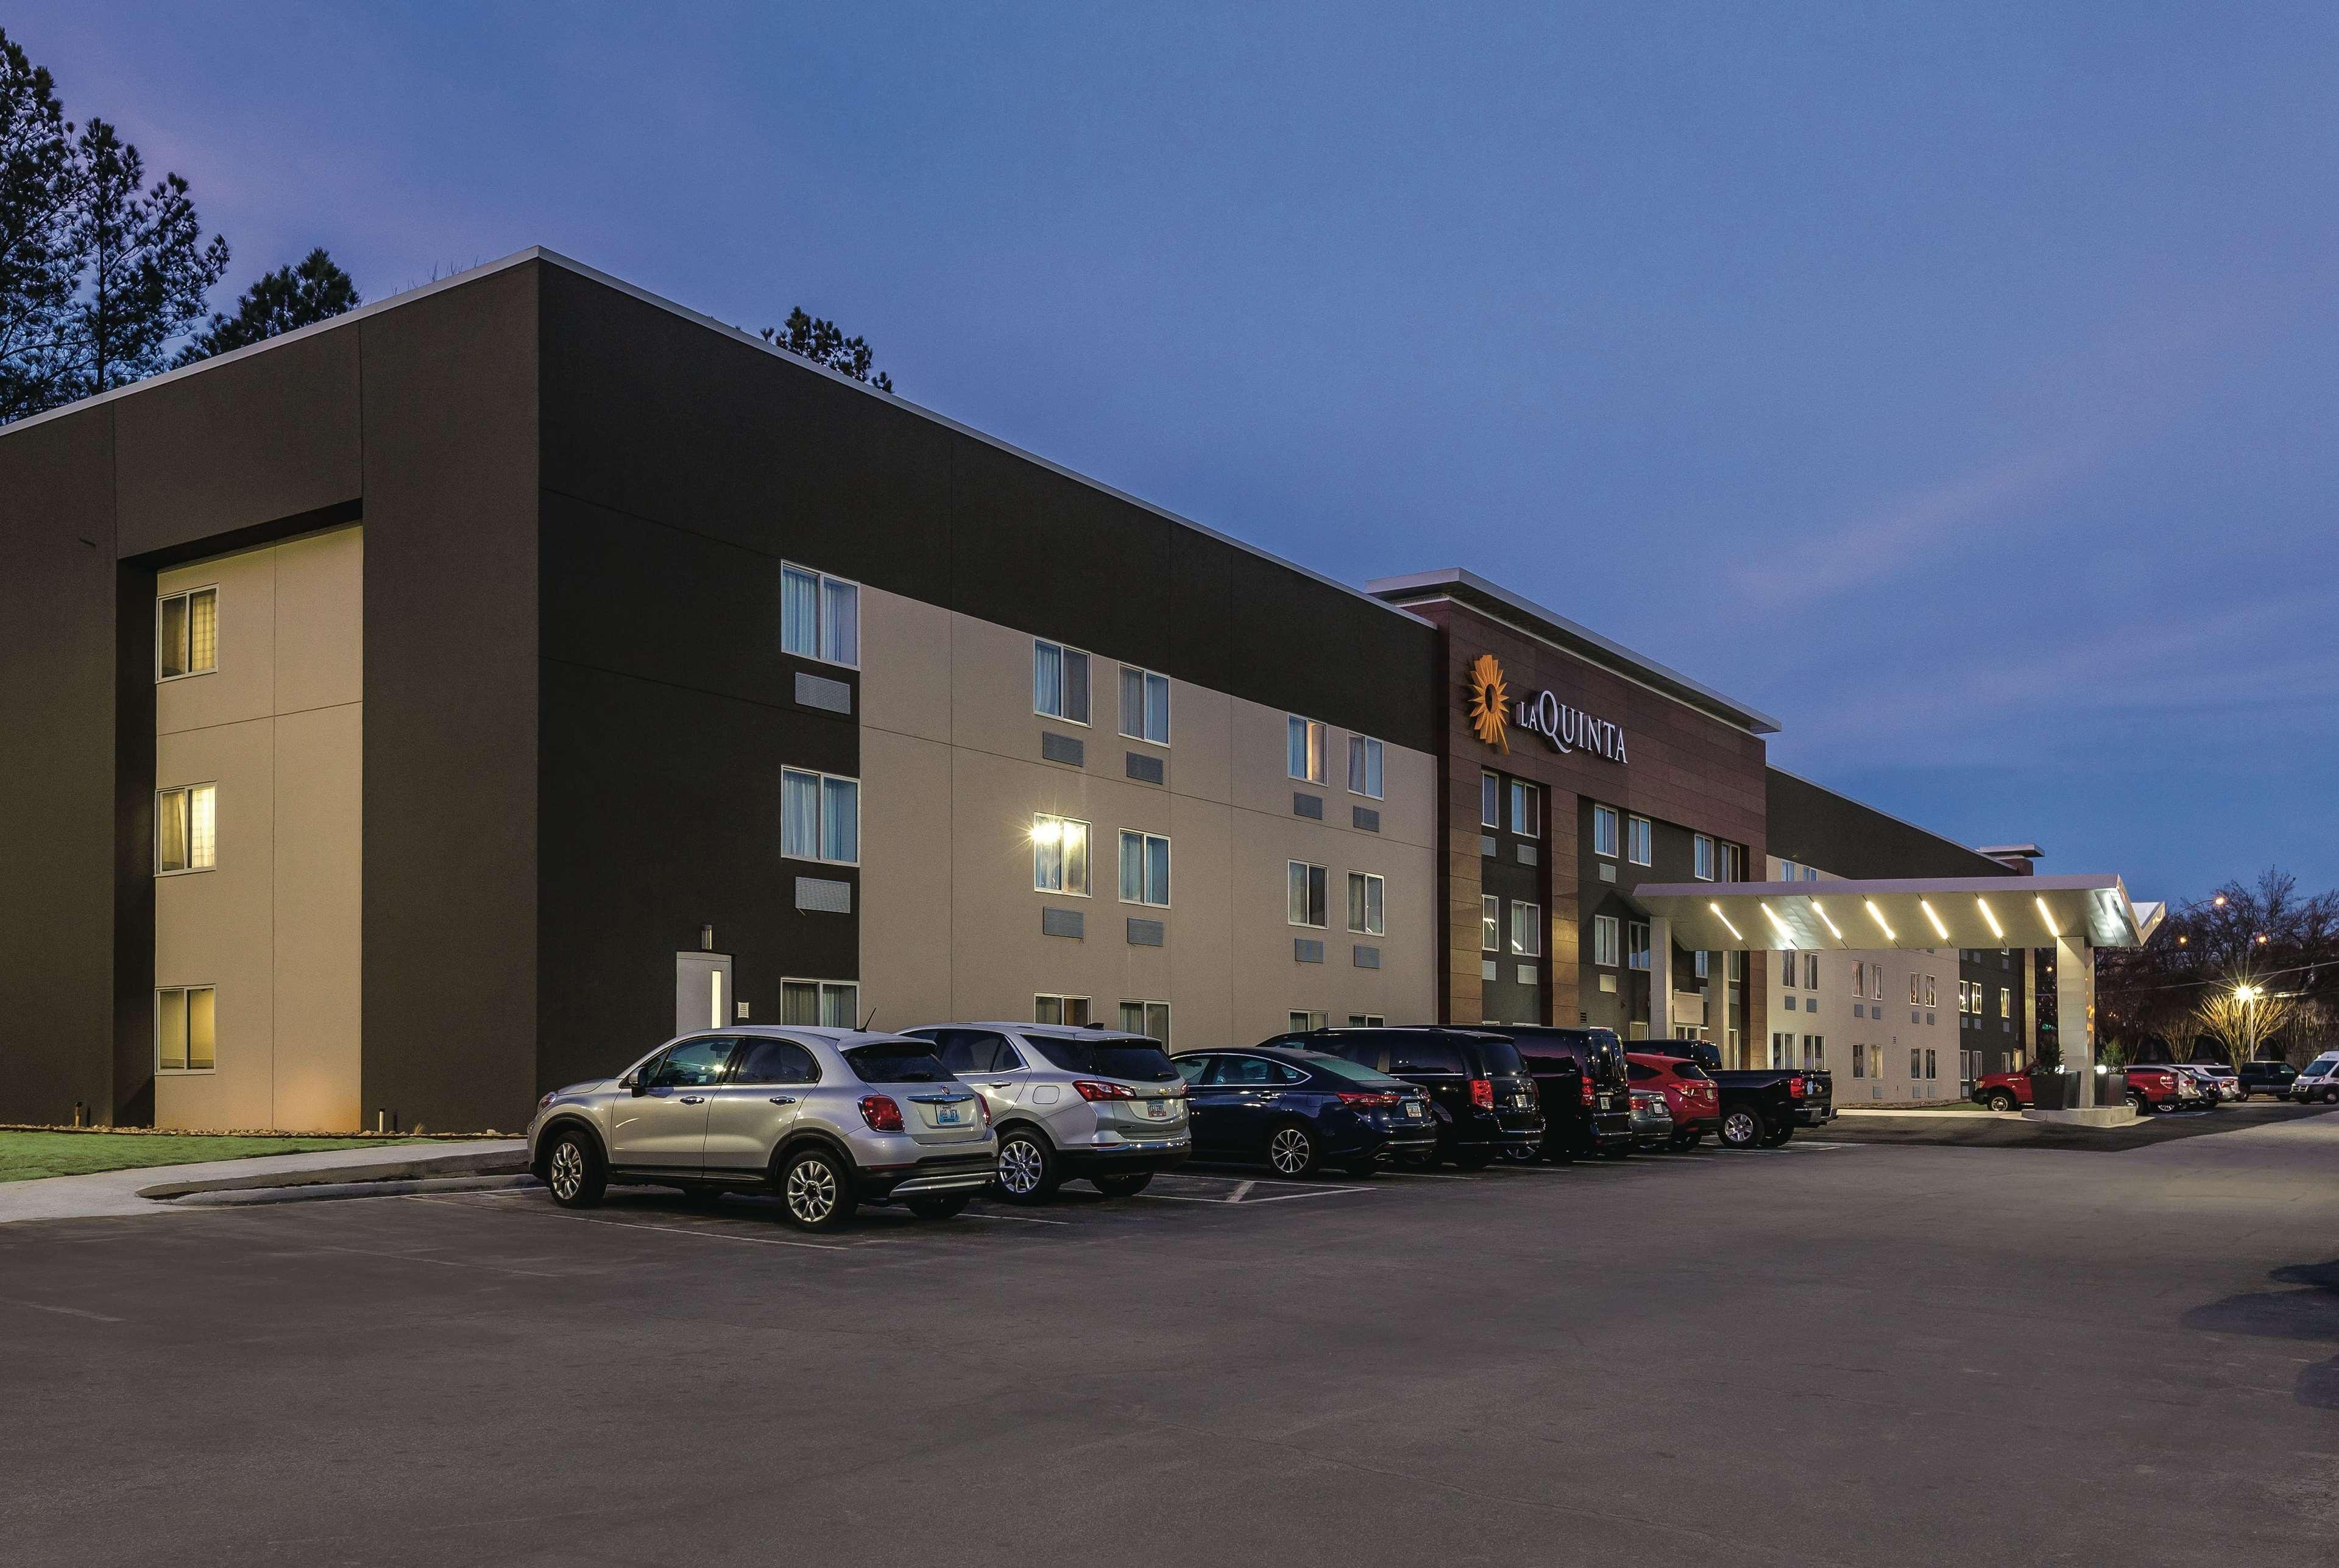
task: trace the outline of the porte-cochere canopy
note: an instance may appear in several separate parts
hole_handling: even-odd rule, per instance
[[[1673,942],[1686,951],[1795,950],[1843,951],[2044,948],[2072,941],[2089,948],[2139,946],[2149,938],[2165,912],[2161,903],[2135,903],[2117,875],[2076,874],[1969,878],[1642,884],[1626,896],[1645,913],[1669,922]]]

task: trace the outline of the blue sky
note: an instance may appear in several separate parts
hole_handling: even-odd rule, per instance
[[[1347,581],[1454,564],[1475,568],[1784,719],[1772,761],[1968,842],[2039,841],[2050,870],[2123,872],[2138,897],[2185,896],[2278,862],[2317,888],[2339,883],[2334,389],[2339,386],[2339,10],[2328,6],[1574,7],[1102,7],[399,5],[328,15],[313,5],[109,4],[18,5],[7,28],[59,76],[69,114],[103,113],[192,184],[202,215],[236,246],[231,285],[324,243],[373,298],[539,242],[749,328],[802,304],[864,334],[911,399]]]

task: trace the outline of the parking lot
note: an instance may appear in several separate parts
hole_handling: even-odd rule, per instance
[[[982,1203],[950,1222],[873,1209],[833,1238],[786,1229],[761,1201],[730,1198],[711,1212],[645,1190],[580,1215],[528,1188],[192,1210],[0,1230],[2,1533],[17,1563],[469,1563],[954,1561],[974,1563],[2326,1563],[2339,1522],[2339,1115],[2286,1110],[2107,1157],[1802,1137],[1781,1150],[1302,1182],[1190,1168],[1115,1202],[1076,1186],[1039,1209]]]

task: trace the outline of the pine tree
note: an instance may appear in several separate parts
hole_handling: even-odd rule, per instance
[[[761,334],[765,340],[887,392],[893,390],[890,376],[883,372],[872,374],[873,355],[864,337],[846,338],[834,321],[811,317],[800,307],[793,309],[783,329],[764,328]]]
[[[242,295],[232,314],[212,314],[208,326],[182,350],[175,363],[185,365],[336,316],[363,302],[352,281],[322,247],[312,250],[298,265],[288,265],[263,275]]]
[[[83,188],[75,206],[73,233],[76,259],[86,270],[86,285],[71,308],[67,349],[76,397],[103,392],[155,373],[168,365],[167,345],[202,318],[207,291],[224,271],[230,255],[224,237],[215,235],[205,244],[185,179],[173,173],[145,188],[143,160],[135,147],[121,141],[113,125],[93,116],[75,144]]]

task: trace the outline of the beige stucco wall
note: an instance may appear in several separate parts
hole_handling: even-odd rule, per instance
[[[173,569],[158,578],[160,596],[212,585],[219,592],[217,671],[160,684],[157,692],[157,787],[211,782],[218,784],[216,868],[157,879],[155,944],[157,986],[216,986],[217,1069],[157,1076],[156,1122],[163,1127],[346,1129],[360,1124],[362,532],[354,528]]]
[[[1436,1017],[1435,762],[1427,754],[1387,747],[1384,799],[1373,803],[1346,792],[1347,732],[1329,732],[1324,823],[1295,817],[1286,769],[1286,714],[1186,682],[1172,682],[1170,743],[1162,748],[1120,735],[1120,667],[1110,649],[1091,649],[1091,724],[1086,728],[1032,714],[1031,636],[913,599],[863,589],[861,1005],[883,1028],[963,1019],[1031,1019],[1035,994],[1088,995],[1097,1018],[1115,1023],[1123,1000],[1170,1001],[1173,1048],[1252,1042],[1284,1029],[1293,1009],[1418,1021]],[[1034,813],[1066,815],[1091,824],[1091,893],[1086,898],[1035,892],[1028,831]],[[1165,910],[1119,902],[1116,846],[1121,828],[1169,835],[1173,902]],[[1295,858],[1328,867],[1329,929],[1298,932],[1287,922],[1286,863]],[[1345,931],[1345,874],[1354,869],[1387,878],[1386,935],[1360,938]],[[1042,730],[1080,736],[1087,753],[1081,768],[1041,760]],[[1041,907],[1080,910],[1086,927],[1081,941],[1041,934]],[[1164,761],[1166,787],[1129,781],[1123,758],[1132,750]],[[1162,947],[1130,944],[1125,922],[1132,916],[1164,922]],[[1324,964],[1294,962],[1294,935],[1321,938]],[[1351,825],[1355,804],[1381,812],[1379,834]],[[1383,968],[1356,968],[1353,943],[1379,946]]]
[[[1794,1034],[1795,1065],[1802,1065],[1802,1040],[1814,1034],[1825,1040],[1825,1066],[1833,1074],[1835,1104],[1849,1105],[1959,1100],[1962,1093],[1958,997],[1959,962],[1956,948],[1824,952],[1820,956],[1820,987],[1816,992],[1803,985],[1783,985],[1783,965],[1775,952],[1768,967],[1770,1032]],[[1870,1071],[1853,1076],[1853,1044],[1882,1047],[1882,1078]],[[1856,966],[1884,969],[1882,1001],[1870,994],[1854,997]],[[1929,1080],[1910,1075],[1910,1049],[1933,1050],[1936,1076]],[[1935,1007],[1910,1006],[1911,977],[1921,982],[1933,979]],[[1767,1064],[1770,1039],[1749,1042],[1750,1066]],[[1783,862],[1770,856],[1767,875],[1772,881],[1784,877]],[[1841,879],[1821,869],[1821,883]],[[1785,1011],[1791,996],[1797,1011]]]

